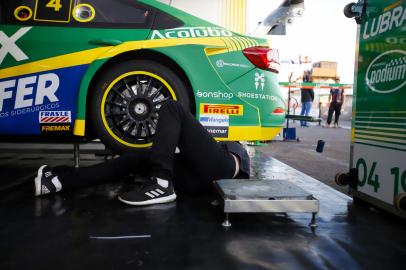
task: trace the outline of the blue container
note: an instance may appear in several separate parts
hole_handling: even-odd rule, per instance
[[[325,143],[325,141],[321,140],[319,140],[317,144],[317,146],[316,151],[320,153],[322,153],[324,149]]]
[[[288,140],[296,140],[296,128],[284,128],[283,131],[283,139]]]

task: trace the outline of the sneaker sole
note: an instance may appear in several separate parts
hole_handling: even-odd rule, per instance
[[[40,196],[41,194],[41,181],[43,169],[48,165],[45,165],[41,166],[38,170],[38,171],[37,175],[34,180],[35,184],[35,196]]]
[[[142,206],[154,204],[159,204],[172,202],[176,200],[176,194],[172,194],[172,195],[164,197],[153,199],[141,202],[137,202],[129,201],[122,199],[119,195],[118,200],[126,204],[136,206]]]

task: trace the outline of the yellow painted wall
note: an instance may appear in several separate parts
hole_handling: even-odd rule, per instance
[[[247,28],[247,0],[220,0],[220,11],[221,25],[228,29],[242,34],[246,34]]]

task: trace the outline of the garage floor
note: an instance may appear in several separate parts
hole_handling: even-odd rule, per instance
[[[276,160],[269,154],[250,148],[252,156],[253,178],[282,179],[294,182],[311,193],[320,200],[321,207],[317,220],[319,227],[313,232],[308,226],[311,214],[231,214],[232,227],[227,231],[221,227],[223,216],[220,208],[210,205],[214,197],[179,197],[177,201],[170,204],[145,207],[127,207],[115,199],[117,193],[124,185],[110,184],[42,198],[33,198],[30,177],[41,164],[57,165],[72,163],[71,156],[64,154],[20,154],[0,153],[0,269],[251,269],[400,269],[404,263],[406,248],[405,221],[371,208],[365,205],[353,204],[351,198],[304,174]],[[83,166],[98,162],[103,158],[83,154]]]

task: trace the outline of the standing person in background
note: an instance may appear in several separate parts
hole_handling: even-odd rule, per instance
[[[311,88],[301,88],[301,101],[302,105],[301,116],[309,116],[309,115],[312,105],[314,98],[314,90]],[[303,82],[312,82],[311,75],[310,71],[304,71],[303,78]],[[301,122],[301,127],[310,127],[307,125],[307,121],[300,120],[300,124]]]
[[[344,102],[345,95],[344,94],[344,89],[340,87],[335,87],[330,90],[329,100],[330,104],[328,113],[327,122],[325,126],[326,127],[330,127],[332,119],[333,113],[335,113],[335,117],[334,126],[332,127],[338,128],[339,126],[338,124],[342,106]],[[335,81],[337,85],[338,84],[340,83],[340,79],[338,78],[337,77]]]

